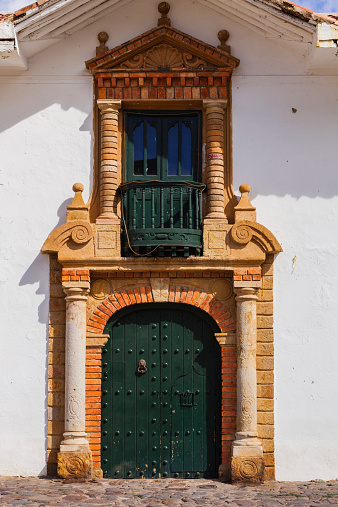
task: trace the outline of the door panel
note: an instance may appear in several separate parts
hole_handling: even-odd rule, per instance
[[[191,477],[216,476],[220,458],[220,405],[221,385],[220,348],[213,334],[219,330],[213,320],[199,310],[178,304],[148,304],[139,306],[132,311],[126,309],[119,312],[119,318],[108,322],[105,332],[111,334],[103,353],[102,404],[102,466],[105,477],[122,478]],[[147,370],[144,374],[137,371],[140,359],[145,360]]]

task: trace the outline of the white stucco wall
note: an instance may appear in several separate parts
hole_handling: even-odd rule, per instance
[[[334,479],[338,477],[338,409],[334,401],[338,380],[336,361],[338,351],[336,317],[338,298],[335,288],[338,278],[338,241],[335,232],[338,227],[338,181],[336,170],[334,148],[337,137],[338,91],[338,78],[299,78],[244,77],[234,79],[233,88],[233,122],[235,187],[244,182],[252,185],[252,202],[257,208],[258,221],[268,227],[280,241],[284,251],[275,261],[274,298],[275,324],[275,396],[276,476],[278,480]]]
[[[172,0],[170,15],[174,26],[212,44],[217,45],[217,31],[223,28],[229,29],[232,53],[242,61],[233,78],[233,136],[234,186],[248,182],[252,187],[251,197],[258,214],[258,221],[270,229],[285,249],[275,262],[275,323],[276,473],[279,480],[331,479],[338,477],[337,408],[335,401],[337,378],[335,359],[338,353],[336,322],[337,295],[334,289],[338,276],[338,250],[337,246],[338,208],[335,154],[337,135],[338,79],[333,77],[305,76],[305,58],[284,48],[215,12],[188,0]],[[85,198],[89,196],[91,182],[92,148],[92,82],[83,62],[94,56],[98,32],[104,30],[110,34],[109,48],[157,25],[156,1],[142,0],[142,4],[134,2],[31,58],[28,71],[18,76],[0,76],[1,217],[0,273],[2,328],[1,332],[2,352],[0,356],[0,426],[3,437],[0,441],[0,475],[35,475],[45,473],[48,309],[48,258],[38,252],[51,230],[65,221],[66,206],[70,203],[72,183],[79,181],[85,184]]]

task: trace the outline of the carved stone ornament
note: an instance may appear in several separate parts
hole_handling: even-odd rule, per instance
[[[121,68],[133,69],[140,68],[162,69],[183,68],[203,68],[209,66],[207,61],[189,52],[185,51],[180,52],[178,49],[166,44],[160,44],[147,51],[146,53],[140,53],[125,61],[121,64]]]
[[[84,221],[78,220],[74,220],[65,224],[64,224],[59,227],[49,235],[42,248],[42,253],[57,253],[66,242],[71,239],[74,243],[79,244],[84,244],[89,242],[93,236],[93,232],[90,223]]]
[[[80,452],[60,452],[58,455],[58,476],[66,479],[70,479],[91,478],[92,474],[92,459],[90,453]]]
[[[256,222],[247,221],[247,220],[245,221],[238,222],[231,228],[231,236],[235,243],[242,245],[246,245],[252,240],[258,243],[261,248],[267,253],[277,253],[282,251],[282,247],[271,232],[267,228],[260,224]]]
[[[232,457],[231,462],[231,478],[232,482],[249,483],[254,484],[261,483],[264,479],[264,461],[262,457]]]
[[[182,57],[177,49],[165,44],[160,44],[162,45],[156,46],[147,52],[144,58],[144,62],[143,66],[147,68],[155,68],[159,69],[166,68],[177,68],[183,66],[183,62]]]
[[[108,296],[111,292],[111,288],[110,284],[107,280],[103,279],[97,279],[92,283],[91,290],[91,295],[96,299],[101,300]]]

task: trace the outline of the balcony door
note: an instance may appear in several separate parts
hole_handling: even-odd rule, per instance
[[[122,237],[123,255],[187,256],[192,255],[201,255],[202,238],[201,221],[201,193],[204,187],[200,182],[201,137],[200,112],[194,112],[162,114],[129,112],[125,114],[124,165],[124,182],[121,186],[123,198],[124,228]]]

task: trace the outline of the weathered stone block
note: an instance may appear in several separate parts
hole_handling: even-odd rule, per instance
[[[271,411],[271,413],[274,409],[274,400],[272,399],[265,399],[259,398],[257,401],[257,407],[258,411]]]
[[[257,328],[264,329],[273,327],[273,317],[271,316],[262,316],[258,315],[257,318]]]
[[[273,313],[273,303],[271,302],[258,302],[257,305],[257,314],[260,315],[272,315]]]
[[[258,329],[257,332],[257,342],[273,342],[274,337],[273,330],[271,329]]]
[[[274,427],[271,425],[262,425],[258,424],[257,426],[258,434],[259,438],[266,438],[270,439],[274,437]]]
[[[58,455],[58,463],[57,472],[59,477],[66,479],[90,479],[92,476],[92,458],[91,453],[87,452],[60,452]]]
[[[263,439],[262,441],[263,451],[264,453],[273,452],[274,450],[274,440],[272,439]]]
[[[257,383],[260,384],[273,384],[274,382],[274,372],[272,371],[266,371],[268,372],[262,371],[258,371],[257,374]]]
[[[232,457],[231,462],[231,481],[234,483],[241,483],[258,484],[264,481],[264,457]]]
[[[258,412],[257,415],[257,423],[265,425],[265,424],[272,425],[274,424],[274,416],[273,412]],[[263,448],[265,447],[262,448],[265,450],[267,450]]]
[[[257,346],[257,356],[273,356],[274,354],[274,348],[273,343],[258,343]]]
[[[274,358],[272,357],[262,356],[258,356],[256,360],[257,364],[257,370],[273,370],[274,368]]]

